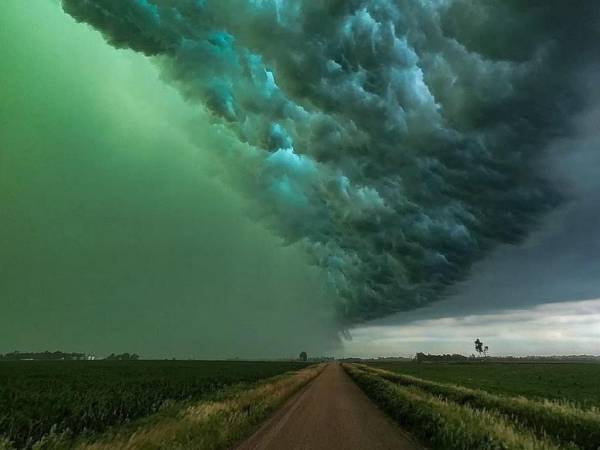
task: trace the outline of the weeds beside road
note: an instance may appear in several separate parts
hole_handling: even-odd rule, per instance
[[[476,390],[434,382],[359,365],[345,365],[346,370],[365,392],[401,425],[435,448],[447,450],[458,449],[484,450],[489,449],[518,450],[557,449],[575,449],[596,450],[600,445],[600,413],[596,410],[583,410],[569,405],[550,402],[541,402],[515,397],[503,397]]]
[[[235,444],[251,434],[267,417],[295,393],[316,377],[324,366],[313,366],[294,373],[289,373],[275,377],[250,390],[241,390],[218,401],[201,402],[169,415],[158,417],[137,429],[133,435],[127,431],[113,435],[92,443],[83,443],[75,447],[80,450],[130,450],[151,448],[168,450],[173,449],[185,450],[222,449],[230,448]]]
[[[53,448],[51,442],[61,440],[62,448],[71,448],[65,442],[80,439],[93,439],[112,427],[131,428],[141,420],[152,415],[165,416],[187,405],[221,400],[226,396],[238,395],[261,384],[263,380],[294,370],[306,368],[307,364],[295,362],[189,361],[143,361],[39,362],[0,363],[0,448]]]

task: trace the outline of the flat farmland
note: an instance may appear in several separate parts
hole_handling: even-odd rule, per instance
[[[600,364],[587,363],[433,363],[390,362],[377,362],[368,365],[386,370],[442,383],[455,384],[474,389],[480,389],[491,393],[512,396],[519,396],[539,400],[555,400],[573,403],[585,408],[600,407]]]
[[[385,363],[376,365],[395,369],[391,371],[371,365],[345,364],[345,369],[366,394],[394,419],[398,424],[411,432],[430,448],[444,450],[512,449],[517,450],[598,450],[600,446],[600,411],[592,401],[581,397],[581,382],[591,398],[597,399],[597,388],[592,380],[584,379],[583,372],[592,377],[597,366],[584,364],[529,365],[523,364],[457,364],[423,363],[414,365]],[[545,380],[533,393],[526,381],[531,377]],[[578,378],[563,383],[556,377],[574,375]],[[485,390],[479,388],[483,385],[492,387]],[[551,373],[555,366],[558,373]]]
[[[68,361],[44,362],[0,362],[0,445],[3,438],[17,448],[30,447],[51,432],[58,433],[66,432],[73,436],[91,436],[114,425],[122,425],[136,419],[153,414],[174,403],[203,400],[218,399],[226,389],[246,389],[261,380],[287,372],[305,368],[306,364],[297,362],[187,361],[114,361],[72,362]]]

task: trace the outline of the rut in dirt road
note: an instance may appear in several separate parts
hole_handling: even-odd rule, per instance
[[[297,394],[266,423],[259,431],[238,447],[238,450],[294,450],[298,449],[313,450],[385,450],[389,449],[402,450],[417,450],[422,448],[409,435],[404,432],[379,410],[353,382],[339,364],[329,364],[313,382]]]

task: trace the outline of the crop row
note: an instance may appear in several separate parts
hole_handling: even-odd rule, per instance
[[[250,383],[305,366],[297,363],[225,362],[191,362],[142,361],[138,362],[86,362],[0,363],[0,436],[10,441],[18,448],[28,448],[52,431],[56,433],[66,432],[74,436],[87,436],[156,412],[169,403],[218,397],[225,387],[241,383]]]
[[[393,361],[376,361],[368,364],[369,366],[445,384],[457,384],[471,389],[482,390],[496,395],[516,397],[520,396],[540,401],[551,400],[569,404],[584,409],[600,408],[600,392],[597,388],[597,381],[600,377],[600,364],[588,363],[508,363],[504,362],[432,363],[401,362]]]
[[[490,449],[517,450],[598,448],[598,444],[581,425],[570,423],[572,440],[556,439],[556,433],[546,433],[550,428],[533,427],[516,415],[507,413],[489,403],[483,404],[478,398],[491,395],[484,392],[468,390],[455,386],[445,386],[411,377],[404,378],[400,375],[356,365],[345,365],[346,370],[365,392],[402,426],[408,429],[434,449],[461,450],[485,450]],[[548,408],[564,418],[566,410],[557,410],[559,405],[548,404]],[[560,418],[553,418],[553,423],[561,423]],[[579,446],[575,444],[574,439],[586,445]],[[506,401],[514,400],[525,401],[524,399],[513,399],[507,398]]]
[[[254,387],[229,392],[217,401],[199,401],[144,420],[134,426],[120,429],[115,433],[107,433],[97,438],[86,441],[80,441],[73,447],[77,450],[115,450],[148,449],[210,450],[222,450],[234,448],[239,442],[252,435],[264,420],[296,392],[317,376],[322,371],[322,366],[314,365],[296,372],[290,372],[270,378],[259,383]],[[52,442],[51,449],[64,448],[56,445],[59,441]]]
[[[575,443],[579,448],[587,450],[597,450],[600,445],[600,414],[592,410],[584,410],[565,404],[549,401],[545,402],[535,401],[520,397],[506,397],[490,394],[483,391],[425,380],[415,377],[363,366],[363,369],[394,383],[406,386],[413,386],[443,399],[480,410],[493,410],[529,428],[540,437],[549,436],[564,444]]]

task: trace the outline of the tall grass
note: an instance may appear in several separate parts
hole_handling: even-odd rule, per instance
[[[306,364],[290,362],[186,361],[96,361],[88,362],[52,361],[30,362],[0,362],[0,448],[8,446],[7,441],[17,448],[30,448],[41,440],[56,440],[57,436],[88,437],[103,432],[112,426],[120,426],[161,411],[167,406],[174,403],[214,400],[232,386],[240,385],[248,387],[262,379],[266,379],[291,370],[305,368]]]
[[[427,363],[379,361],[367,363],[369,366],[446,384],[456,384],[473,389],[477,389],[501,396],[524,397],[539,401],[552,400],[569,403],[582,409],[600,408],[600,391],[596,382],[600,377],[600,364],[588,363],[553,363],[493,362],[443,363]]]
[[[549,440],[517,427],[501,416],[490,411],[471,408],[470,406],[451,402],[427,393],[416,387],[400,385],[386,380],[374,372],[352,365],[344,365],[346,370],[362,389],[394,419],[402,426],[411,431],[434,449],[447,450],[553,450],[562,448]]]
[[[506,397],[494,395],[483,391],[425,380],[411,376],[391,372],[362,365],[362,369],[395,383],[406,386],[415,386],[429,393],[459,404],[468,405],[473,408],[483,410],[492,410],[505,415],[512,420],[528,427],[539,436],[549,435],[564,444],[575,443],[579,448],[587,450],[597,450],[600,446],[600,413],[593,410],[583,410],[569,405],[556,402],[541,402],[519,397]]]
[[[249,390],[239,390],[232,395],[217,401],[207,401],[188,406],[171,415],[160,416],[153,420],[148,420],[133,433],[129,430],[107,436],[94,442],[81,442],[75,448],[79,450],[139,450],[144,449],[163,450],[216,450],[230,448],[255,431],[268,415],[277,409],[289,398],[318,375],[324,366],[312,366],[300,371],[277,376]],[[43,450],[59,450],[60,446],[55,447],[49,446]]]

